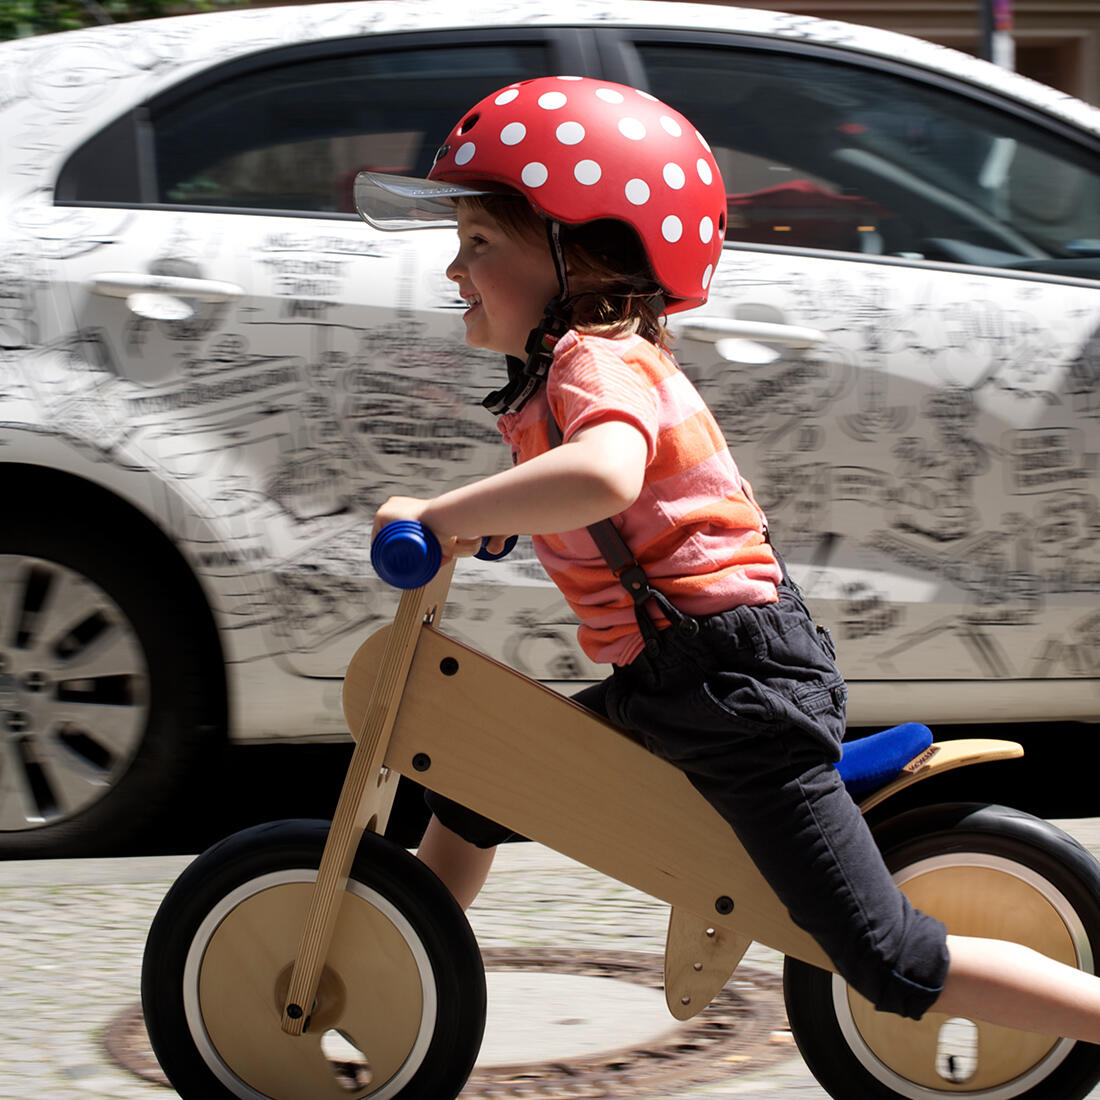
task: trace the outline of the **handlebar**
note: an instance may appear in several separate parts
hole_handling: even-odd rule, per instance
[[[377,573],[387,584],[404,589],[415,589],[427,584],[436,574],[442,562],[442,551],[438,540],[431,530],[417,521],[395,521],[385,526],[373,540],[370,551],[371,563]],[[488,551],[488,538],[483,538],[481,547],[474,556],[480,560],[494,561],[504,557],[515,547],[518,540],[514,535],[507,539],[503,550],[495,555]]]

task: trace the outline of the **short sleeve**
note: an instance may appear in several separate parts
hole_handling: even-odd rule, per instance
[[[638,429],[647,442],[647,466],[656,453],[658,430],[658,403],[652,380],[634,363],[621,353],[628,341],[579,336],[571,332],[560,341],[548,379],[547,396],[564,442],[583,429],[602,422],[616,420],[631,424]]]

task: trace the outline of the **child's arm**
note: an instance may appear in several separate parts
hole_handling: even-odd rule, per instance
[[[628,422],[611,419],[581,430],[563,445],[512,468],[430,499],[391,497],[375,514],[373,532],[395,519],[418,519],[438,536],[446,555],[463,556],[476,552],[483,535],[558,533],[582,528],[622,511],[635,501],[642,488],[647,456],[647,441],[640,431]]]

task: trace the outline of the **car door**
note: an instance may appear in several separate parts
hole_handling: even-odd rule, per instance
[[[424,175],[459,110],[510,81],[584,66],[576,31],[480,30],[339,39],[259,52],[224,63],[162,91],[76,152],[59,181],[58,197],[69,206],[126,207],[126,233],[66,268],[77,287],[80,332],[99,334],[104,364],[132,384],[124,432],[129,462],[158,470],[191,501],[177,521],[181,546],[205,573],[239,578],[223,585],[221,608],[233,661],[273,655],[302,676],[340,677],[369,624],[391,613],[393,600],[368,567],[369,521],[375,507],[392,492],[423,496],[499,468],[503,458],[492,419],[477,406],[481,396],[500,382],[498,357],[471,353],[464,344],[460,301],[442,273],[456,245],[452,229],[386,235],[367,226],[354,214],[353,180],[360,169]]]
[[[728,34],[609,32],[603,44],[608,71],[683,110],[714,148],[731,199],[726,246],[707,306],[678,320],[678,358],[720,416],[736,458],[767,510],[775,539],[821,620],[837,635],[842,670],[853,685],[852,719],[864,723],[896,721],[900,706],[931,721],[1091,715],[1100,623],[1096,371],[1100,346],[1100,182],[1097,137],[985,90],[901,63],[808,44]]]

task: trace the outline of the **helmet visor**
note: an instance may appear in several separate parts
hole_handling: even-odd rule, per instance
[[[492,186],[482,187],[364,171],[355,176],[354,197],[357,212],[367,223],[380,230],[391,231],[453,225],[457,222],[456,199],[493,193]]]

